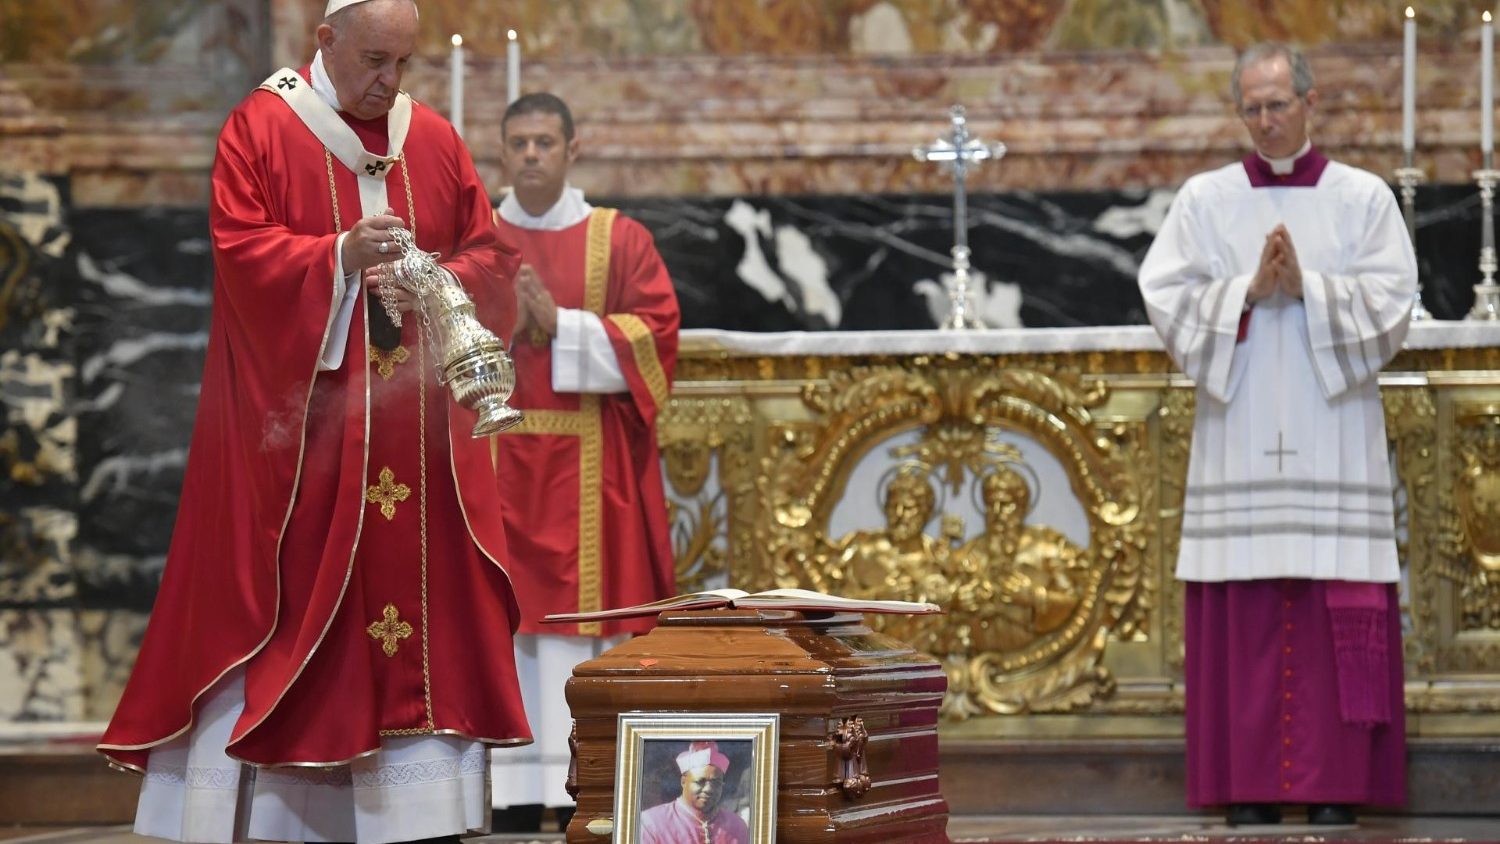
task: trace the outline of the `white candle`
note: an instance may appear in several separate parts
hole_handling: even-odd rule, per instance
[[[464,131],[464,99],[463,95],[464,77],[464,61],[461,35],[455,34],[451,38],[452,48],[450,70],[450,119],[457,132],[462,135]]]
[[[1403,73],[1403,118],[1402,145],[1409,158],[1415,146],[1415,90],[1416,68],[1416,27],[1413,7],[1407,6],[1404,27]]]
[[[1493,26],[1491,12],[1485,11],[1483,15],[1481,46],[1481,103],[1482,107],[1481,124],[1481,147],[1485,169],[1490,169],[1493,147]]]
[[[520,50],[516,31],[512,28],[508,32],[507,55],[507,103],[513,102],[520,97]]]

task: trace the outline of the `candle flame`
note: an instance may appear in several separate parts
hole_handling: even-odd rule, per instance
[[[1414,7],[1408,6],[1405,11],[1405,16],[1409,19],[1414,18],[1415,14]]]
[[[507,34],[508,40],[515,41],[517,38],[517,33],[514,29],[510,29]]]
[[[462,36],[459,34],[454,34],[451,39],[451,42],[454,47],[461,47],[463,42]]]

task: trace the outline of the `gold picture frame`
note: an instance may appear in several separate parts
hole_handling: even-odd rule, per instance
[[[704,839],[704,817],[714,828],[709,832],[721,840],[751,844],[775,844],[779,717],[776,713],[657,713],[629,712],[618,715],[613,844],[641,844],[646,841],[678,844],[700,844]]]

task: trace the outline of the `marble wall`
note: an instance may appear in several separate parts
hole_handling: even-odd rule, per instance
[[[77,507],[77,417],[73,414],[76,367],[76,311],[71,307],[72,279],[64,261],[70,238],[63,215],[63,197],[58,184],[31,172],[0,174],[0,364],[0,396],[5,397],[0,425],[0,563],[0,662],[0,718],[60,719],[81,716],[80,633],[77,615],[78,584],[73,559],[79,522]]]
[[[1055,52],[1109,49],[1170,49],[1217,44],[1242,45],[1269,37],[1312,45],[1387,39],[1400,35],[1400,9],[1386,0],[1255,0],[988,0],[758,0],[749,3],[718,0],[602,0],[586,3],[559,3],[552,0],[494,0],[479,5],[465,0],[421,0],[426,48],[444,50],[449,32],[460,32],[482,52],[503,45],[507,29],[520,30],[527,53],[555,57],[583,54],[612,57],[678,56],[686,54],[743,55],[947,55],[1028,51]],[[277,55],[295,55],[324,7],[323,0],[271,0],[278,22]],[[1429,0],[1419,5],[1423,24],[1436,38],[1451,38],[1479,20],[1476,6],[1466,0]]]

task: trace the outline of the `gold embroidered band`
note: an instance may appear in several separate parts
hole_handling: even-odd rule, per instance
[[[609,314],[606,318],[620,329],[630,344],[636,366],[646,384],[656,408],[660,410],[666,404],[670,388],[656,349],[655,338],[644,320],[634,313]]]

